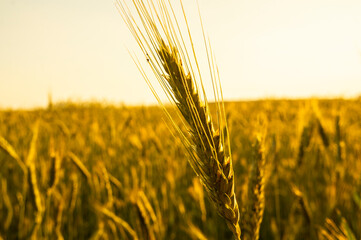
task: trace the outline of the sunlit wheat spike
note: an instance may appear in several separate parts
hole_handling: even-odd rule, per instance
[[[16,160],[17,164],[20,166],[24,173],[27,171],[26,168],[25,164],[22,161],[12,146],[8,141],[1,136],[0,137],[0,149],[2,149],[4,151],[11,157],[15,160]]]
[[[234,190],[234,178],[224,106],[217,69],[208,43],[204,41],[206,48],[211,78],[214,89],[214,95],[216,100],[217,118],[218,127],[216,128],[211,118],[203,84],[197,57],[194,49],[192,39],[182,4],[183,16],[188,32],[186,36],[182,35],[178,22],[174,14],[174,10],[169,1],[158,0],[145,2],[137,0],[132,1],[138,15],[138,24],[124,1],[118,0],[118,7],[123,18],[138,43],[157,79],[170,100],[174,103],[178,110],[187,131],[183,133],[170,116],[171,120],[174,127],[178,132],[190,156],[189,161],[194,171],[198,175],[221,216],[224,217],[228,226],[238,240],[241,232],[239,225],[239,211]],[[161,102],[148,77],[138,62],[137,64],[140,70],[156,98]],[[188,51],[185,43],[186,37],[191,47]],[[165,109],[167,116],[169,115]]]

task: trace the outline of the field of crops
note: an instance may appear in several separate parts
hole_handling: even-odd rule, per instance
[[[116,107],[97,104],[60,104],[48,108],[29,111],[0,110],[0,239],[122,239],[232,239],[232,234],[208,197],[206,192],[187,161],[188,155],[179,137],[172,135],[172,129],[159,107]],[[264,173],[264,210],[259,239],[361,239],[361,100],[302,100],[296,101],[268,100],[249,102],[232,102],[225,105],[230,134],[235,180],[235,190],[240,211],[240,225],[244,239],[248,239],[247,231],[252,231],[252,210],[254,206],[250,189],[254,174],[256,133],[262,132],[266,139],[262,143],[265,160]]]

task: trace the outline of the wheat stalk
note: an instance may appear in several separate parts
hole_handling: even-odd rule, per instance
[[[9,198],[8,192],[7,183],[6,179],[2,178],[1,179],[1,186],[3,202],[7,210],[7,215],[5,220],[3,224],[4,228],[4,230],[8,230],[13,219],[14,212],[10,197]]]
[[[154,230],[151,223],[150,217],[142,201],[138,199],[135,204],[139,217],[141,227],[141,231],[143,234],[143,238],[146,239],[152,240],[156,239],[155,236]]]
[[[312,217],[310,213],[310,211],[304,195],[301,191],[296,185],[292,184],[291,187],[291,189],[293,193],[297,198],[302,211],[302,213],[307,224],[309,226],[311,225],[311,221]]]
[[[204,235],[202,231],[189,220],[187,222],[187,227],[189,228],[184,230],[190,235],[192,239],[203,240],[207,240],[208,238]]]
[[[122,219],[112,212],[104,207],[97,205],[95,205],[95,209],[110,219],[115,223],[124,229],[130,235],[131,235],[134,240],[137,240],[138,238],[137,234],[136,233],[127,222]]]
[[[78,178],[76,174],[74,172],[70,177],[71,182],[72,186],[71,187],[71,191],[69,205],[69,212],[72,213],[73,213],[76,206],[79,193],[79,187]]]
[[[55,188],[59,181],[59,177],[61,165],[61,160],[62,160],[58,153],[52,152],[51,155],[51,165],[49,173],[49,182],[48,193],[49,195],[52,191]]]
[[[110,182],[110,178],[107,170],[103,162],[99,162],[98,164],[102,174],[101,177],[103,178],[107,195],[107,201],[106,206],[111,209],[113,206],[114,200],[112,188]]]
[[[68,152],[68,156],[69,158],[74,164],[84,177],[87,179],[88,183],[90,183],[92,178],[92,176],[91,174],[84,164],[74,153],[70,152]]]
[[[322,140],[322,142],[325,148],[328,148],[329,146],[329,139],[326,131],[321,121],[321,118],[318,116],[316,116],[316,121],[318,132]]]
[[[207,41],[204,40],[206,48],[211,77],[216,101],[217,117],[218,126],[216,130],[210,114],[198,62],[184,9],[181,2],[184,19],[188,33],[188,40],[192,49],[191,54],[187,51],[185,40],[181,33],[180,28],[172,7],[169,1],[159,0],[155,1],[149,0],[147,4],[139,0],[132,0],[142,26],[138,25],[125,2],[118,0],[118,5],[121,15],[138,43],[160,84],[168,97],[176,106],[187,131],[182,131],[164,107],[166,113],[170,118],[173,125],[181,137],[190,156],[189,162],[195,172],[199,176],[211,199],[221,216],[225,219],[228,226],[236,238],[240,239],[241,231],[239,225],[239,211],[234,190],[234,174],[232,164],[229,140],[224,108],[217,69]],[[150,87],[153,93],[161,104],[161,101],[144,70],[140,65],[139,61],[135,60],[140,71]]]
[[[41,223],[43,219],[43,215],[44,209],[40,192],[38,185],[37,177],[36,172],[35,157],[36,159],[37,150],[36,152],[39,130],[39,121],[37,121],[34,126],[32,139],[30,145],[30,147],[25,163],[27,167],[28,171],[28,182],[30,190],[30,195],[33,202],[35,206],[36,212],[35,225],[33,229],[31,234],[31,238],[34,239],[37,237],[37,233],[39,229]]]
[[[64,240],[64,238],[61,232],[61,228],[63,219],[64,203],[63,199],[59,199],[58,207],[57,212],[56,219],[55,232],[58,240]]]
[[[27,171],[27,169],[25,165],[20,158],[15,150],[12,146],[6,139],[1,136],[0,137],[0,149],[2,149],[10,156],[14,159],[15,159],[17,163],[20,167],[25,174]]]

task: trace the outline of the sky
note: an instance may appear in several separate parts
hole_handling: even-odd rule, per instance
[[[198,0],[206,32],[212,45],[219,69],[223,93],[226,100],[269,98],[342,97],[355,97],[361,95],[361,1],[353,0]],[[139,50],[116,8],[114,0],[0,0],[0,108],[20,108],[43,107],[47,105],[49,92],[54,102],[70,100],[77,101],[105,101],[109,103],[122,103],[131,105],[156,103],[155,99],[133,62],[129,52],[137,54]],[[199,31],[199,19],[196,0],[183,0],[189,21],[193,30],[194,42],[204,44]]]

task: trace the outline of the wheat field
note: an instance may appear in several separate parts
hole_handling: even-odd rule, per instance
[[[53,104],[50,97],[47,108],[28,110],[0,110],[0,239],[242,239],[247,240],[270,239],[282,240],[295,239],[355,240],[361,237],[361,99],[322,99],[235,101],[224,101],[220,78],[214,54],[201,22],[206,57],[202,58],[196,51],[186,14],[181,1],[181,20],[177,17],[170,2],[162,0],[146,1],[134,0],[130,2],[136,11],[131,12],[125,2],[119,0],[116,5],[120,14],[144,57],[143,61],[136,55],[132,57],[145,81],[158,101],[158,106],[117,106],[92,102],[86,103],[65,102]],[[170,102],[164,105],[154,83],[158,83]],[[203,79],[209,79],[213,87],[213,99],[206,91]],[[206,76],[200,66],[203,61],[208,62],[209,72]]]
[[[2,239],[226,239],[232,239],[232,234],[186,160],[187,154],[181,140],[173,135],[169,130],[162,110],[157,107],[119,107],[96,104],[74,104],[68,103],[51,105],[46,109],[27,111],[1,110],[0,115],[0,176],[1,180],[0,215],[0,235]],[[235,190],[240,211],[240,227],[243,239],[254,239],[255,220],[257,207],[263,200],[264,210],[259,232],[259,239],[361,239],[360,161],[361,147],[360,100],[336,100],[274,100],[247,102],[227,102],[225,106],[229,130],[235,178]],[[262,176],[264,186],[261,199],[253,190],[254,182],[259,182],[255,176]],[[258,141],[260,124],[267,130],[263,141]],[[258,164],[260,145],[261,143],[265,164]],[[257,164],[262,170],[262,174],[257,174]]]

